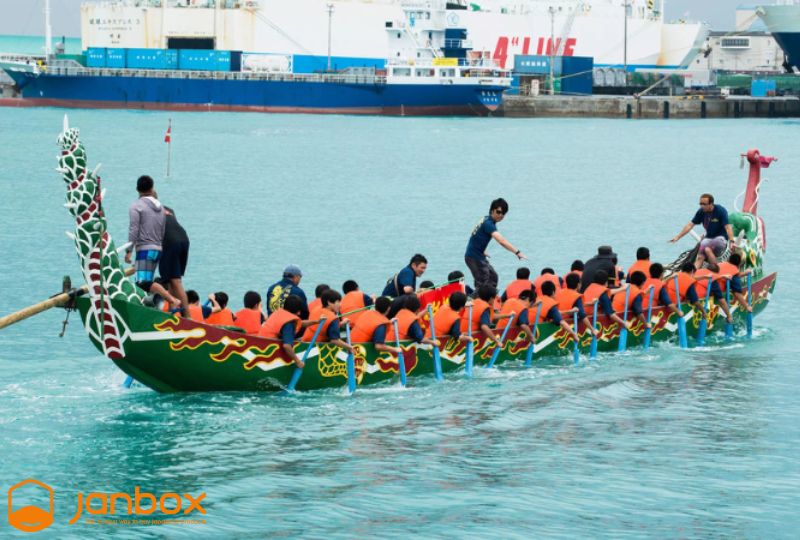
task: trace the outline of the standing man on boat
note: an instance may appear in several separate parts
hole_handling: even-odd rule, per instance
[[[283,278],[278,282],[269,287],[266,295],[267,301],[267,311],[269,315],[283,308],[286,300],[290,295],[297,296],[301,301],[300,316],[303,321],[309,319],[309,311],[307,298],[303,290],[299,286],[303,274],[300,268],[296,265],[290,264],[283,270]]]
[[[694,263],[696,269],[700,269],[707,259],[713,271],[717,269],[717,257],[723,253],[729,242],[732,243],[734,239],[733,229],[729,222],[727,210],[720,205],[715,205],[713,195],[705,193],[700,196],[700,207],[696,214],[670,242],[675,243],[682,237],[693,229],[695,225],[702,224],[706,231],[705,237],[701,240],[698,254]]]
[[[395,298],[405,294],[413,294],[416,290],[416,279],[422,276],[426,270],[428,262],[424,255],[416,254],[411,259],[409,264],[388,280],[381,296],[385,296]]]
[[[155,281],[155,272],[162,254],[162,244],[165,232],[166,214],[163,207],[157,199],[155,195],[153,178],[144,174],[138,178],[136,187],[139,198],[130,205],[129,212],[130,225],[128,239],[132,246],[127,249],[125,256],[125,262],[131,264],[134,249],[136,254],[134,265],[136,285],[146,292],[159,294],[169,302],[173,308],[181,307],[181,300],[172,295],[160,284]]]
[[[497,229],[497,224],[504,219],[509,209],[508,203],[502,197],[491,201],[489,214],[482,219],[473,230],[470,236],[465,253],[465,262],[473,276],[476,291],[480,289],[484,284],[496,288],[498,283],[498,275],[490,263],[486,251],[491,240],[495,240],[503,247],[517,256],[519,260],[526,260],[524,254],[501,235]]]
[[[165,230],[162,245],[162,254],[159,264],[159,274],[162,281],[166,283],[169,292],[181,301],[182,315],[186,317],[191,317],[188,309],[189,301],[182,282],[182,278],[185,273],[188,262],[188,256],[190,244],[187,233],[177,220],[174,210],[165,206]]]

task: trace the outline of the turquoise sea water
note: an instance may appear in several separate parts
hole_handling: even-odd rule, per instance
[[[796,207],[800,189],[796,181],[798,120],[655,121],[370,118],[200,113],[173,114],[172,177],[165,179],[167,113],[0,108],[0,250],[5,255],[0,280],[0,314],[34,303],[59,289],[62,275],[78,276],[77,258],[64,232],[74,226],[62,205],[65,187],[55,171],[56,141],[65,111],[81,130],[91,164],[100,163],[111,232],[120,244],[127,234],[127,210],[138,174],[154,175],[161,200],[174,207],[193,240],[186,284],[202,293],[225,289],[237,308],[246,289],[265,290],[288,262],[302,266],[306,291],[323,281],[337,287],[351,277],[373,293],[417,251],[431,260],[426,277],[441,283],[451,269],[464,269],[463,252],[468,234],[495,196],[508,198],[512,210],[499,229],[528,255],[534,272],[547,265],[564,272],[575,257],[589,258],[599,244],[611,243],[627,266],[639,245],[649,245],[655,260],[669,261],[691,243],[666,243],[694,213],[699,193],[710,190],[728,209],[746,182],[738,154],[754,146],[781,160],[766,172],[760,210],[767,224],[767,268],[781,273],[771,306],[756,320],[756,339],[683,352],[671,345],[603,357],[590,366],[479,371],[471,382],[453,374],[442,384],[414,379],[405,391],[393,386],[360,389],[353,398],[336,391],[292,396],[242,394],[159,395],[145,388],[122,389],[123,374],[94,350],[74,316],[63,339],[58,337],[64,313],[54,310],[0,332],[0,492],[30,476],[55,488],[56,522],[47,532],[57,537],[283,537],[712,538],[795,538],[798,526],[797,497],[800,486],[800,411],[796,304],[800,299],[791,277],[798,265]],[[206,525],[187,526],[68,525],[78,492],[133,492],[136,485],[149,492],[205,493]],[[518,262],[495,245],[490,252],[503,281],[511,280]],[[0,516],[0,535],[12,533]]]
[[[43,36],[15,35],[0,35],[0,53],[29,54],[39,55],[44,54],[44,44],[45,40]],[[64,40],[66,54],[81,54],[81,42],[80,38],[72,37],[66,37]],[[54,35],[52,42],[53,51],[55,51],[56,45],[62,41],[62,36],[58,35]]]

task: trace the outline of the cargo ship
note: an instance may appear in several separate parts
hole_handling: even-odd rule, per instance
[[[758,6],[756,12],[763,21],[768,29],[784,52],[786,57],[784,66],[789,73],[800,69],[800,2],[793,0],[782,0],[773,5],[766,5]]]
[[[7,62],[0,65],[14,81],[21,98],[0,103],[12,105],[212,111],[239,111],[406,115],[489,115],[501,105],[503,92],[512,84],[509,72],[498,68],[491,59],[471,54],[465,29],[446,28],[435,23],[444,17],[444,3],[430,2],[425,6],[403,9],[403,19],[385,22],[381,27],[385,39],[391,43],[391,54],[379,64],[336,68],[334,56],[328,54],[323,69],[297,72],[294,56],[267,54],[247,54],[240,51],[191,48],[191,42],[173,42],[189,48],[178,49],[107,47],[88,47],[83,62],[72,59],[53,60],[42,68],[35,63]],[[417,20],[433,21],[425,25],[415,24]]]

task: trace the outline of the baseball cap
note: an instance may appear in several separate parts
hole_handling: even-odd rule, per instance
[[[283,272],[285,275],[298,276],[302,277],[303,275],[302,271],[299,266],[292,264],[290,264],[285,268]]]

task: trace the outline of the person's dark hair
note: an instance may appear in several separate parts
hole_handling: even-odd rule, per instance
[[[150,192],[153,189],[154,183],[153,179],[147,175],[141,175],[137,180],[137,184],[136,186],[137,192],[141,194]]]
[[[542,294],[545,296],[551,296],[555,293],[556,289],[555,284],[549,281],[545,281],[547,282],[542,283],[541,288]]]
[[[689,262],[685,262],[681,267],[681,271],[683,272],[690,273],[694,272],[695,268],[693,263]]]
[[[584,269],[584,262],[580,260],[574,260],[570,268],[570,271],[581,271],[581,273]]]
[[[187,297],[188,301],[190,304],[194,304],[195,302],[199,302],[199,294],[194,290],[187,290]]]
[[[606,285],[608,280],[608,273],[604,270],[598,270],[595,274],[594,278],[593,278],[592,282],[597,284]]]
[[[447,280],[450,282],[464,278],[464,276],[463,272],[456,270],[451,272],[447,275]]]
[[[526,267],[521,267],[517,269],[516,274],[516,278],[521,280],[525,280],[529,279],[530,275],[530,269]]]
[[[434,288],[435,284],[431,281],[429,280],[425,280],[420,283],[419,288],[422,289],[430,289]]]
[[[224,292],[220,291],[213,294],[217,302],[222,309],[226,308],[229,300],[228,295]]]
[[[406,298],[404,302],[404,308],[409,310],[415,313],[418,312],[421,306],[421,303],[417,295],[413,294],[409,294]]]
[[[406,299],[408,295],[403,294],[393,299],[392,299],[389,311],[386,316],[390,319],[394,318],[400,310],[404,308],[405,306]]]
[[[299,296],[295,295],[289,295],[285,300],[283,307],[283,309],[293,314],[298,315],[302,312],[303,305],[303,301]]]
[[[645,260],[649,259],[650,255],[650,250],[646,247],[639,247],[636,252],[636,259],[639,260]]]
[[[708,199],[709,203],[713,204],[714,202],[714,196],[708,193],[705,193],[700,196],[701,199],[706,198]]]
[[[540,275],[545,275],[550,274],[555,275],[555,273],[554,269],[549,267],[546,267],[542,269]]]
[[[566,286],[569,289],[578,290],[581,280],[580,275],[573,273],[571,273],[566,276],[565,280]]]
[[[342,288],[342,289],[345,295],[346,294],[353,291],[358,290],[358,285],[356,281],[352,280],[348,280],[343,283]]]
[[[664,271],[664,266],[660,263],[654,263],[650,265],[649,271],[650,277],[656,279],[660,279]]]
[[[481,285],[477,291],[478,298],[487,302],[493,299],[497,294],[496,288],[490,285]]]
[[[449,304],[451,308],[455,311],[459,311],[465,306],[467,299],[467,295],[459,291],[456,291],[451,294],[449,298]]]
[[[375,301],[375,309],[377,313],[385,314],[390,308],[392,303],[390,298],[383,296],[379,296]]]
[[[321,298],[323,293],[327,290],[330,289],[330,286],[326,284],[320,284],[316,286],[315,291],[315,297],[317,298]]]
[[[508,203],[503,198],[499,198],[492,201],[490,205],[490,213],[494,210],[500,210],[504,215],[508,213],[509,209]]]
[[[534,292],[530,289],[525,289],[520,292],[518,299],[523,300],[528,300],[532,301],[534,296]]]
[[[741,265],[742,259],[741,255],[738,253],[734,253],[729,256],[728,261],[729,263],[734,265],[734,266],[738,267]]]
[[[411,259],[409,264],[412,265],[421,263],[425,263],[427,264],[428,262],[425,256],[421,254],[415,254]]]
[[[248,309],[255,309],[262,300],[261,296],[258,292],[254,291],[249,291],[245,293],[243,301],[244,307]]]
[[[341,294],[337,291],[329,288],[323,292],[320,298],[322,303],[324,307],[341,300],[342,298]]]
[[[641,271],[636,271],[631,274],[630,279],[630,283],[640,288],[647,280],[647,276]]]

